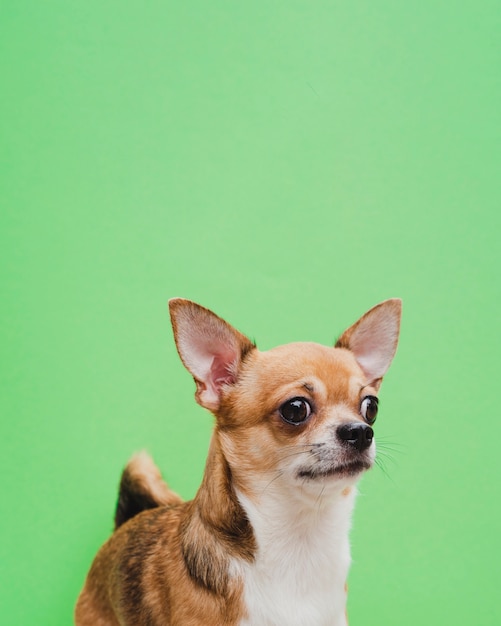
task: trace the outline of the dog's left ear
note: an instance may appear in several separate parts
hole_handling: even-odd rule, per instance
[[[402,303],[400,299],[395,298],[384,301],[370,310],[342,334],[336,343],[336,347],[349,349],[354,355],[358,363],[364,372],[369,382],[377,388],[389,367],[396,352],[400,326]]]
[[[176,345],[182,362],[195,379],[197,388],[195,398],[200,405],[212,411],[218,411],[224,387],[236,382],[242,360],[255,346],[249,339],[211,311],[194,302],[179,297],[169,300],[169,307]]]

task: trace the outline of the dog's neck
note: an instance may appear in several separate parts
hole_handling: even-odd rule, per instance
[[[239,492],[239,498],[252,526],[258,548],[255,561],[244,569],[246,603],[249,614],[248,621],[243,623],[251,626],[268,623],[309,626],[345,626],[346,581],[350,562],[350,554],[348,536],[355,497],[355,488],[340,490],[326,496],[319,485],[317,494],[305,492],[299,486],[296,490],[282,487],[278,478],[257,497],[251,498]]]
[[[181,549],[186,566],[193,580],[213,593],[224,596],[228,592],[230,580],[230,566],[232,561],[250,562],[254,559],[256,547],[253,531],[249,521],[238,500],[232,485],[231,471],[221,450],[218,438],[214,435],[211,441],[203,481],[195,497],[186,507],[180,529]]]
[[[319,533],[335,531],[336,536],[348,536],[351,518],[356,492],[355,486],[343,484],[335,487],[331,484],[328,488],[321,484],[314,487],[301,485],[290,485],[280,477],[274,480],[267,477],[254,481],[252,492],[237,490],[238,497],[254,531],[258,545],[262,546],[268,542],[275,543],[278,538],[283,538],[285,542],[290,543],[297,537],[315,542]],[[328,550],[328,546],[323,547]]]
[[[203,482],[191,506],[183,532],[183,552],[188,568],[195,579],[214,592],[224,594],[231,577],[237,575],[243,582],[247,614],[245,625],[254,626],[270,623],[310,626],[345,626],[346,579],[350,562],[350,556],[348,536],[356,489],[345,485],[332,486],[289,485],[282,476],[257,475],[247,482],[245,490],[235,486],[230,468],[216,435],[212,440]]]

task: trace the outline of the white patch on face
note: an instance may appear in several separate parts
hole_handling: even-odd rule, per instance
[[[373,465],[375,457],[375,440],[365,451],[359,451],[338,440],[337,429],[340,424],[354,422],[358,416],[354,416],[349,407],[342,405],[337,405],[332,411],[332,415],[321,424],[316,427],[314,433],[306,437],[297,440],[290,453],[284,456],[279,465],[279,471],[293,483],[301,484],[302,488],[317,493],[319,485],[324,489],[324,495],[337,492],[338,490],[354,484],[358,481],[362,472]]]

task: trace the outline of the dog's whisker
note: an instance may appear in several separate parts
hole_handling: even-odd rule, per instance
[[[394,485],[396,483],[395,482],[393,478],[390,474],[383,460],[379,458],[380,459],[376,458],[375,460],[375,464],[379,467],[386,478],[390,480]]]
[[[383,451],[378,450],[377,453],[376,457],[382,460],[386,460],[390,462],[395,465],[399,465],[396,459],[388,452],[383,450]]]
[[[406,446],[398,444],[397,442],[391,442],[383,440],[377,439],[377,442],[379,446],[390,448],[400,451],[404,452],[407,448]]]
[[[275,475],[264,488],[261,493],[261,495],[263,495],[267,489],[271,486],[274,481],[278,479],[282,476],[284,472],[280,470],[281,471],[277,471]]]
[[[317,505],[319,509],[320,507],[321,500],[325,490],[325,485],[324,485],[321,490],[316,500],[316,507]]]
[[[378,436],[377,439],[378,445],[392,446],[393,447],[397,449],[399,448],[403,451],[407,450],[408,446],[392,439],[387,437],[382,436]]]
[[[381,444],[378,440],[377,450],[378,454],[380,452],[385,452],[389,453],[400,454],[400,455],[405,454],[405,451],[385,444]]]
[[[279,462],[292,457],[304,454],[310,454],[312,451],[312,449],[307,449],[305,450],[297,451],[284,455],[279,458]]]

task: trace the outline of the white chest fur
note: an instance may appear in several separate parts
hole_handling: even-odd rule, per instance
[[[345,613],[346,597],[345,585],[350,563],[350,552],[348,536],[355,495],[354,488],[344,495],[340,492],[329,498],[321,497],[313,501],[302,494],[284,494],[269,490],[257,504],[239,493],[239,498],[253,527],[258,546],[256,558],[253,563],[244,565],[241,571],[244,583],[244,592],[247,614],[240,626],[347,626]]]

